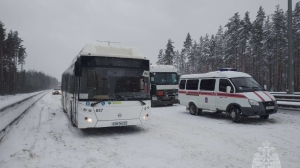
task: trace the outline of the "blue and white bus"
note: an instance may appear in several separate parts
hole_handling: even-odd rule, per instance
[[[87,44],[73,60],[70,66],[62,75],[62,96],[61,101],[63,109],[68,114],[71,124],[80,128],[103,127],[108,127],[134,125],[142,124],[147,120],[151,112],[150,86],[149,71],[149,60],[142,56],[138,50],[134,48],[127,48],[103,46]]]

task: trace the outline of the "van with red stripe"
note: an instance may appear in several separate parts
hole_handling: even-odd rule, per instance
[[[239,122],[242,116],[259,116],[263,119],[268,119],[270,114],[276,113],[278,108],[275,98],[262,87],[249,75],[245,73],[236,71],[236,69],[231,69],[227,68],[225,69],[219,69],[219,71],[212,72],[201,74],[196,74],[182,75],[180,79],[178,97],[180,104],[185,105],[192,115],[201,114],[203,109],[209,112],[225,112],[231,116],[234,122]]]

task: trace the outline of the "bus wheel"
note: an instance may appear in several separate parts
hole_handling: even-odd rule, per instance
[[[269,115],[260,115],[260,118],[263,119],[268,119],[269,117]]]
[[[230,110],[230,116],[232,117],[232,121],[235,122],[239,122],[242,116],[241,115],[241,110],[238,108],[234,106],[234,108],[233,106]]]
[[[191,104],[190,104],[189,108],[190,114],[195,115],[199,114],[198,113],[198,109],[193,103]]]

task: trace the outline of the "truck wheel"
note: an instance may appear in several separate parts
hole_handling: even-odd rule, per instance
[[[198,109],[194,104],[190,104],[189,108],[190,114],[195,115],[199,114],[198,113]]]
[[[234,108],[233,106],[230,110],[230,116],[232,117],[232,121],[235,122],[239,122],[242,116],[241,115],[241,110],[238,108],[234,106]]]
[[[269,117],[269,115],[260,115],[260,118],[263,119],[268,119]]]

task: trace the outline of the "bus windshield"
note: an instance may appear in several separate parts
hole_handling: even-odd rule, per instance
[[[151,82],[152,84],[161,85],[178,85],[178,78],[177,73],[173,72],[172,73],[166,72],[153,72],[151,76]]]
[[[109,101],[117,100],[121,101],[122,100],[150,100],[149,87],[149,77],[143,76],[144,70],[140,69],[115,68],[90,67],[82,67],[82,76],[80,79],[80,86],[79,99],[84,100],[93,100],[104,101],[111,100]]]
[[[236,88],[236,92],[247,92],[258,91],[262,91],[264,90],[253,78],[249,77],[241,77],[237,78],[231,78],[231,80],[235,87]]]

